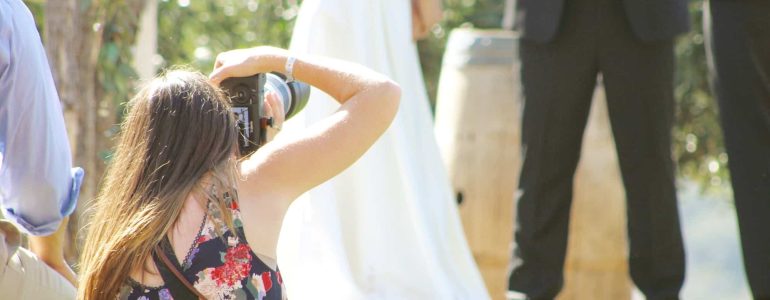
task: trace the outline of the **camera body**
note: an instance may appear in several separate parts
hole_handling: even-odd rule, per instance
[[[298,81],[287,82],[284,75],[277,73],[261,73],[246,77],[237,77],[224,79],[220,85],[222,89],[228,97],[231,103],[231,110],[235,116],[240,135],[238,140],[238,144],[241,155],[249,155],[267,142],[267,127],[273,125],[273,120],[267,115],[264,104],[266,92],[273,91],[278,95],[283,105],[285,113],[285,119],[291,118],[304,108],[309,98],[310,86]]]

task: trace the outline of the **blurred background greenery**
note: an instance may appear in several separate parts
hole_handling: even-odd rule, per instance
[[[226,0],[204,1],[180,0],[159,0],[158,57],[137,59],[151,59],[160,69],[174,65],[188,65],[205,73],[211,70],[216,53],[230,49],[264,44],[288,47],[294,22],[301,0]],[[727,180],[727,157],[724,150],[714,101],[709,90],[701,24],[701,0],[690,0],[693,31],[679,38],[676,48],[677,66],[675,89],[677,104],[673,154],[679,165],[679,177],[701,182],[704,189],[725,187]],[[103,12],[101,32],[103,39],[98,58],[97,77],[104,98],[111,102],[118,121],[123,110],[121,104],[130,98],[135,89],[137,76],[131,65],[134,38],[138,16],[121,12],[127,1],[80,1]],[[445,18],[441,25],[434,28],[432,36],[418,44],[427,88],[434,104],[444,48],[450,31],[456,27],[501,28],[505,0],[444,0]],[[42,33],[45,19],[45,0],[28,0]],[[102,149],[100,157],[108,160],[108,149]],[[108,137],[114,135],[114,128],[102,134]]]

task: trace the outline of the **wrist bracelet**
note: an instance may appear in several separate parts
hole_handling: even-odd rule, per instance
[[[289,56],[286,61],[285,68],[286,83],[287,82],[291,82],[295,81],[293,74],[294,65],[296,61],[296,57],[292,56]]]

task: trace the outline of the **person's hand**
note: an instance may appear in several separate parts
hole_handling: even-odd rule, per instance
[[[416,41],[423,39],[427,37],[430,31],[425,24],[419,10],[416,5],[414,0],[412,1],[413,5],[412,14],[412,30],[413,40]]]
[[[265,109],[265,112],[268,117],[273,119],[273,125],[268,127],[267,137],[267,141],[272,140],[280,131],[285,120],[285,109],[283,103],[275,92],[268,92],[265,96],[265,101],[264,105]]]
[[[267,46],[261,46],[247,49],[238,49],[224,52],[219,54],[216,59],[212,73],[209,76],[211,83],[218,86],[222,80],[231,77],[245,77],[260,73],[265,73],[278,70],[280,71],[287,56],[287,51],[279,48]]]
[[[411,0],[412,8],[412,28],[413,40],[416,41],[426,38],[429,34],[433,27],[441,21],[443,17],[443,9],[440,0]]]

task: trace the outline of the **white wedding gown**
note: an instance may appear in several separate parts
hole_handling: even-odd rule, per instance
[[[410,0],[304,0],[299,13],[292,38],[291,50],[298,54],[307,53],[334,57],[359,63],[389,76],[401,85],[402,97],[399,111],[390,128],[362,158],[341,174],[304,195],[293,204],[285,218],[278,249],[279,266],[291,299],[489,299],[488,295],[466,242],[451,188],[434,136],[432,119],[415,45],[412,41]],[[321,91],[313,90],[310,101],[302,113],[287,122],[281,134],[291,134],[327,116],[340,106]]]

